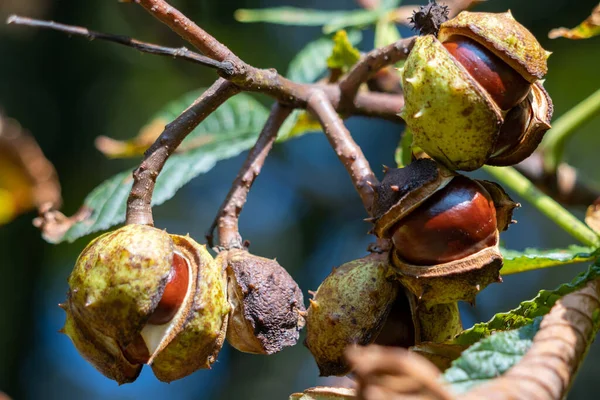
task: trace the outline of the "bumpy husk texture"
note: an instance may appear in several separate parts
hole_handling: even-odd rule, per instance
[[[513,165],[528,157],[537,147],[546,131],[550,128],[550,119],[552,115],[552,103],[539,80],[547,73],[547,59],[549,55],[530,32],[515,20],[510,13],[482,13],[462,12],[456,17],[442,24],[437,38],[432,35],[418,37],[401,73],[405,97],[405,106],[400,115],[413,133],[414,145],[422,149],[430,156],[452,170],[474,170],[486,164],[497,165]],[[511,148],[493,156],[506,113],[502,111],[487,92],[446,49],[442,43],[454,35],[464,36],[477,41],[522,75],[531,85],[531,92],[523,104],[529,114],[528,121],[521,134]]]
[[[227,332],[227,339],[230,344],[237,349],[244,352],[259,354],[272,354],[280,351],[286,347],[295,345],[299,337],[299,332],[305,324],[305,308],[302,293],[297,284],[287,272],[277,261],[253,255],[244,250],[238,250],[234,249],[220,253],[217,259],[226,268],[228,283],[228,296],[232,309]]]
[[[319,368],[321,376],[346,375],[351,369],[343,356],[346,347],[353,344],[366,345],[375,341],[384,326],[387,317],[398,294],[399,285],[389,279],[390,271],[387,254],[372,254],[361,259],[352,261],[334,269],[319,287],[310,303],[307,315],[307,332],[305,344],[312,353]]]
[[[183,377],[200,368],[208,367],[221,347],[229,309],[225,292],[225,280],[222,269],[216,264],[204,246],[200,246],[189,237],[170,235],[164,231],[144,225],[129,225],[101,236],[89,244],[81,254],[69,279],[69,290],[67,302],[62,307],[67,311],[67,320],[63,331],[69,336],[80,353],[104,375],[122,384],[135,380],[142,366],[129,360],[123,351],[131,344],[140,343],[148,346],[150,358],[155,373],[160,380],[169,381]],[[172,320],[162,325],[146,324],[161,299],[171,271],[175,251],[187,260],[190,276],[185,299]]]

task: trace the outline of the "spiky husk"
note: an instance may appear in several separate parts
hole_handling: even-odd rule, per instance
[[[121,346],[125,347],[132,342],[142,329],[161,298],[170,273],[173,254],[175,247],[167,232],[144,225],[127,225],[119,229],[105,234],[92,241],[81,253],[69,278],[69,287],[68,298],[69,310],[79,322],[113,339]]]
[[[389,280],[390,269],[387,253],[382,254],[372,254],[363,258],[349,262],[333,270],[319,287],[310,303],[307,315],[307,332],[305,344],[312,353],[319,368],[321,376],[346,375],[351,369],[343,356],[346,347],[353,344],[366,345],[375,341],[383,327],[389,312],[397,296],[399,287],[397,283]]]
[[[438,36],[439,40],[443,42],[452,35],[459,35],[466,36],[480,43],[517,71],[527,80],[531,83],[543,78],[547,72],[547,60],[550,53],[545,51],[532,33],[514,19],[510,11],[503,13],[492,13],[463,11],[454,18],[442,24]]]
[[[146,346],[156,375],[160,380],[169,381],[186,376],[200,368],[206,368],[212,363],[223,343],[229,307],[226,298],[224,273],[207,251],[189,237],[170,235],[164,231],[144,225],[129,225],[104,235],[91,242],[81,254],[69,279],[70,288],[67,303],[61,306],[67,311],[67,319],[63,332],[69,336],[80,353],[102,373],[120,383],[133,382],[143,366],[132,362],[126,350],[129,345]],[[190,277],[185,297],[176,314],[168,323],[150,326],[147,322],[161,299],[171,271],[174,252],[178,252],[188,263]]]
[[[501,110],[462,66],[456,62],[450,54],[434,36],[428,35],[416,39],[415,45],[406,61],[402,75],[402,81],[405,94],[405,107],[400,114],[413,134],[413,144],[421,148],[429,155],[452,170],[473,170],[481,167],[492,154],[503,120]]]
[[[170,235],[178,250],[198,265],[198,270],[194,295],[192,305],[189,312],[183,321],[182,327],[164,349],[157,354],[152,363],[152,369],[155,375],[159,380],[167,382],[183,378],[199,369],[209,368],[215,361],[224,341],[230,307],[226,295],[226,280],[220,264],[214,260],[203,245],[199,245],[189,237]]]
[[[396,252],[393,252],[392,263],[398,273],[397,278],[403,286],[416,296],[418,301],[426,302],[430,304],[443,304],[461,301],[474,302],[476,295],[491,283],[500,281],[499,272],[502,266],[503,259],[497,245],[484,249],[465,258],[437,265],[427,266],[412,265],[399,257]]]

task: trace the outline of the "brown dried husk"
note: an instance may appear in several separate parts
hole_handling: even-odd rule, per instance
[[[220,253],[217,259],[225,266],[228,282],[228,298],[232,308],[227,331],[227,339],[230,344],[240,351],[257,354],[274,354],[286,347],[295,345],[299,337],[299,332],[305,324],[305,307],[302,293],[296,282],[277,261],[253,255],[245,250],[234,249]]]
[[[402,218],[407,215],[438,191],[444,188],[457,174],[431,159],[420,159],[413,162],[404,168],[388,170],[381,183],[375,189],[374,214],[374,232],[377,237],[386,238],[389,230]],[[391,188],[397,187],[398,191]]]
[[[550,123],[553,113],[553,104],[550,97],[540,81],[532,84],[530,93],[525,101],[529,103],[530,115],[529,122],[519,142],[515,144],[508,149],[497,155],[487,160],[486,164],[497,166],[508,166],[520,163],[534,152],[542,140],[544,135],[551,127]]]

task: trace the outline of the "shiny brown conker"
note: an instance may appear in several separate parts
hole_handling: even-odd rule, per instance
[[[436,265],[464,258],[485,248],[496,245],[497,239],[497,233],[496,212],[493,201],[485,189],[476,182],[462,176],[457,176],[450,181],[447,186],[437,192],[407,216],[401,219],[392,229],[392,240],[397,253],[402,259],[415,265]]]
[[[173,260],[172,269],[160,301],[147,322],[153,325],[161,325],[171,321],[179,309],[185,298],[187,292],[189,280],[189,270],[187,262],[182,256],[175,252],[173,255]]]
[[[517,71],[502,60],[485,47],[474,40],[465,36],[455,35],[443,42],[443,45],[454,58],[464,67],[474,80],[478,82],[489,94],[496,104],[503,110],[508,110],[522,102],[529,93],[531,84]]]

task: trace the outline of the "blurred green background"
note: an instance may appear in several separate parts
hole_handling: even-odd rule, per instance
[[[0,107],[34,134],[49,159],[56,165],[63,188],[65,214],[73,213],[96,184],[125,168],[133,168],[136,161],[108,161],[93,147],[93,139],[100,135],[122,138],[132,137],[163,105],[190,90],[209,85],[215,78],[213,71],[174,60],[147,55],[114,45],[67,37],[60,33],[0,25]],[[64,314],[56,305],[65,298],[66,280],[77,256],[91,237],[55,246],[45,243],[31,223],[32,213],[0,228],[0,388],[15,399],[136,399],[140,398],[199,399],[282,399],[307,387],[333,383],[320,377],[309,353],[301,344],[270,357],[242,354],[226,345],[212,371],[201,371],[169,385],[158,382],[147,369],[136,383],[120,387],[99,374],[78,355],[66,336],[56,333],[64,321]],[[253,189],[240,223],[243,236],[252,242],[253,253],[277,259],[294,276],[304,291],[316,288],[333,266],[364,255],[368,241],[362,208],[346,174],[322,135],[310,135],[277,146]],[[510,7],[517,20],[532,30],[546,49],[552,51],[546,85],[555,103],[555,115],[560,115],[600,86],[600,38],[577,42],[547,39],[547,31],[558,26],[574,26],[588,16],[596,0],[489,0],[477,10],[504,11]],[[288,63],[303,45],[320,36],[320,29],[257,24],[241,24],[232,19],[236,8],[254,8],[284,5],[331,9],[349,9],[358,7],[352,0],[264,0],[234,0],[217,2],[206,0],[171,1],[250,64],[285,71]],[[181,40],[135,5],[103,0],[1,0],[0,21],[13,12],[53,20],[179,47]],[[155,209],[156,225],[175,233],[189,233],[201,241],[243,160],[242,156],[218,164],[210,173],[194,180],[166,204]],[[570,279],[586,266],[574,266],[507,277],[502,285],[492,285],[478,297],[477,308],[463,307],[465,327],[513,307],[542,288],[551,288]],[[575,242],[525,202],[515,215],[519,222],[501,237],[509,249],[563,247]],[[403,128],[388,122],[354,118],[347,123],[374,168],[393,164],[393,151]],[[598,163],[600,118],[593,120],[568,145],[567,158],[591,181],[600,182]],[[594,345],[568,398],[596,399],[600,346]],[[373,42],[373,32],[366,29],[361,50],[369,50]],[[580,217],[584,209],[574,209]],[[259,96],[267,104],[271,99]]]

